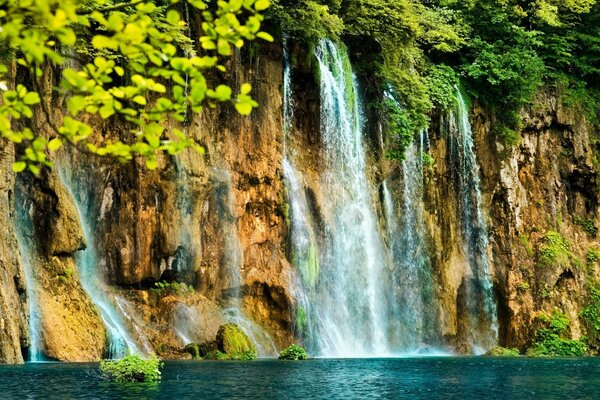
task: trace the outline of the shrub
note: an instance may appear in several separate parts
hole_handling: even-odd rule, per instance
[[[600,289],[592,288],[586,303],[586,305],[580,315],[583,323],[587,331],[587,341],[589,346],[597,350],[600,349]]]
[[[155,382],[160,381],[161,377],[160,369],[164,364],[155,356],[145,359],[137,355],[128,355],[119,360],[103,360],[100,364],[100,370],[104,378],[117,382]]]
[[[278,359],[285,360],[304,360],[308,359],[308,355],[306,351],[303,347],[293,344],[292,344],[281,352]]]
[[[219,351],[220,350],[215,350],[210,352],[203,358],[206,360],[226,360],[230,359],[228,355]]]
[[[542,315],[537,318],[546,326],[536,331],[536,342],[533,348],[529,349],[527,355],[534,357],[581,357],[588,351],[585,341],[566,338],[564,336],[568,334],[569,322],[568,318],[562,313],[558,311],[554,311],[552,316]]]

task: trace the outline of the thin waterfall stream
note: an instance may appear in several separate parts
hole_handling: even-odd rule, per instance
[[[90,207],[93,203],[89,197],[91,188],[78,180],[74,173],[57,165],[60,178],[74,200],[86,241],[87,247],[76,255],[76,259],[82,285],[92,301],[98,308],[108,334],[108,358],[119,358],[129,353],[143,354],[141,350],[128,329],[125,316],[119,311],[123,311],[108,286],[104,281],[100,266],[100,260],[97,253],[93,226],[99,218],[95,217]]]
[[[489,261],[488,248],[489,243],[487,226],[483,210],[480,173],[476,157],[472,131],[469,119],[467,104],[461,92],[457,89],[457,104],[456,109],[450,112],[447,122],[450,140],[449,149],[452,162],[451,170],[452,181],[457,192],[459,203],[459,211],[464,250],[469,264],[470,276],[464,283],[464,288],[467,316],[466,334],[476,353],[483,353],[497,342],[498,330],[497,313],[492,284]]]

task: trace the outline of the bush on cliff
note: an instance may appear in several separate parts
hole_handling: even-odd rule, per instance
[[[516,357],[520,355],[520,353],[518,349],[514,348],[507,348],[500,346],[495,346],[485,354],[488,356],[497,357]]]
[[[308,359],[308,354],[304,348],[295,344],[292,344],[281,352],[279,355],[279,360],[304,360]]]
[[[558,311],[554,311],[552,315],[548,316],[543,314],[537,318],[544,326],[536,331],[536,342],[534,346],[527,351],[527,355],[533,357],[580,357],[585,355],[588,349],[585,343],[581,340],[572,339],[565,337],[569,332],[569,321],[566,315]]]
[[[137,355],[128,355],[119,360],[105,360],[100,362],[100,370],[104,378],[116,382],[157,382],[161,380],[161,370],[163,363],[155,356],[145,359]]]

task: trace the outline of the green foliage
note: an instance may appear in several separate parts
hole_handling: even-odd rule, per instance
[[[496,357],[518,357],[520,354],[519,350],[515,348],[507,348],[499,346],[495,346],[490,350],[486,353],[486,355]]]
[[[156,282],[155,287],[150,289],[151,292],[157,294],[158,296],[177,295],[183,295],[187,294],[194,293],[194,288],[190,285],[185,284],[187,283],[171,282]]]
[[[597,236],[598,228],[596,227],[595,222],[593,219],[587,218],[581,216],[577,216],[575,219],[575,223],[583,228],[584,230],[590,238],[594,238]]]
[[[529,349],[528,355],[535,357],[579,357],[585,355],[587,351],[587,347],[584,341],[565,338],[569,331],[569,320],[563,313],[555,310],[551,316],[543,315],[539,316],[538,320],[546,326],[536,331],[536,342],[533,348]]]
[[[548,231],[543,238],[543,244],[540,245],[538,251],[538,258],[540,266],[549,267],[559,265],[564,266],[568,266],[572,256],[570,242],[562,237],[561,233],[554,231]]]
[[[589,266],[600,261],[600,251],[596,248],[593,248],[589,249],[586,255],[586,260]]]
[[[296,1],[284,0],[275,0],[269,10],[268,17],[277,21],[281,26],[283,31],[289,36],[308,41],[316,41],[322,38],[327,38],[336,39],[340,37],[344,28],[343,22],[340,16],[335,13],[339,10],[339,4],[335,1],[330,1],[323,5],[321,1],[305,0]]]
[[[402,161],[405,157],[405,151],[411,144],[413,140],[415,127],[410,119],[410,117],[399,105],[395,100],[388,95],[376,106],[378,112],[379,112],[381,120],[385,121],[384,133],[388,141],[388,158]]]
[[[161,380],[161,370],[163,363],[155,356],[145,359],[137,355],[128,355],[119,360],[103,360],[100,364],[100,370],[104,378],[116,382],[157,382]]]
[[[173,155],[190,146],[203,153],[202,148],[177,127],[167,129],[162,123],[170,118],[183,124],[187,111],[199,112],[207,105],[213,107],[220,102],[232,102],[240,114],[248,115],[257,104],[249,95],[251,88],[249,84],[242,84],[237,95],[226,85],[211,86],[205,77],[208,70],[225,71],[222,60],[232,54],[232,48],[242,47],[247,41],[259,38],[272,41],[272,36],[260,30],[263,12],[269,5],[269,0],[236,0],[218,2],[212,13],[204,0],[188,0],[189,5],[202,16],[202,35],[199,39],[201,49],[198,53],[189,46],[181,49],[186,25],[175,8],[158,8],[154,3],[135,0],[114,4],[101,0],[6,1],[0,11],[0,41],[22,70],[28,72],[31,83],[29,88],[19,84],[10,90],[5,82],[1,85],[3,102],[0,106],[0,131],[5,138],[23,146],[23,155],[12,167],[17,173],[27,168],[36,174],[42,166],[50,166],[49,154],[66,144],[102,156],[110,156],[124,162],[141,155],[149,169],[157,167],[157,154],[164,152]],[[56,122],[43,84],[49,80],[44,71],[47,65],[58,67],[69,63],[62,71],[62,81],[56,91],[69,93],[64,100],[68,113],[60,122]],[[86,121],[95,117],[108,121],[125,122],[125,138],[95,142],[92,129]],[[36,112],[44,116],[48,132],[33,131],[27,122]],[[6,79],[9,60],[0,65],[0,79]]]
[[[588,297],[586,301],[586,305],[580,315],[584,326],[585,326],[587,335],[587,342],[589,346],[597,351],[600,350],[600,290],[596,288],[591,288]]]
[[[210,352],[203,358],[206,360],[228,360],[230,359],[228,355],[218,350],[215,350]]]
[[[434,106],[441,110],[448,110],[457,104],[456,88],[459,84],[458,76],[454,69],[446,65],[441,64],[439,65],[432,65],[428,72],[426,79],[429,96]]]
[[[281,352],[279,355],[279,360],[304,360],[308,359],[308,354],[304,348],[295,344],[292,344]]]

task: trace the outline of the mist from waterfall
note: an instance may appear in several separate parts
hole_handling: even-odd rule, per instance
[[[33,362],[39,362],[45,359],[42,349],[42,335],[41,312],[39,305],[39,300],[37,294],[39,287],[33,267],[34,259],[36,254],[34,241],[31,236],[34,232],[33,223],[31,215],[33,205],[27,195],[17,186],[15,193],[15,212],[13,216],[13,221],[19,252],[25,275],[27,291],[27,295],[29,319],[28,323],[29,335],[28,361]]]
[[[489,243],[487,226],[484,215],[479,165],[477,163],[472,129],[469,121],[468,108],[462,93],[457,89],[457,104],[447,117],[447,127],[449,134],[449,149],[451,164],[451,176],[453,187],[457,194],[464,251],[469,265],[469,275],[463,282],[463,297],[466,304],[466,322],[465,333],[476,353],[481,353],[490,348],[496,343],[498,334],[497,313],[490,271],[488,248]]]
[[[129,330],[121,306],[105,282],[97,250],[97,238],[94,234],[96,223],[100,221],[93,208],[92,192],[96,187],[79,179],[73,171],[57,166],[58,172],[62,182],[69,192],[74,200],[87,245],[85,249],[76,253],[76,261],[82,286],[94,304],[98,307],[102,319],[107,330],[108,340],[107,357],[112,358],[120,358],[129,353],[142,354],[141,350]]]
[[[436,301],[426,227],[423,197],[424,185],[424,157],[426,153],[427,131],[422,130],[406,150],[406,156],[401,166],[401,197],[395,200],[385,180],[382,184],[385,216],[389,239],[389,244],[393,266],[390,315],[390,330],[397,333],[393,339],[395,347],[408,351],[422,350],[440,342],[440,332],[437,318],[439,307]]]
[[[224,279],[226,283],[227,290],[223,299],[223,316],[229,322],[237,324],[248,336],[255,345],[259,357],[272,357],[278,354],[277,348],[271,336],[261,327],[249,318],[242,309],[243,284],[242,269],[244,264],[243,251],[239,236],[237,219],[235,215],[235,197],[232,186],[231,174],[228,170],[215,168],[212,175],[215,182],[216,210],[220,223],[222,241],[221,246],[222,250],[221,255],[220,266],[225,273]]]

